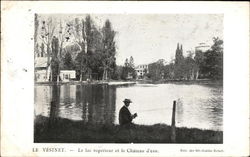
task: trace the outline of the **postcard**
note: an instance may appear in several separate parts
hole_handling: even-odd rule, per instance
[[[18,2],[2,1],[1,46],[1,152],[2,156],[145,156],[249,156],[249,3],[245,2],[101,2],[56,1]]]

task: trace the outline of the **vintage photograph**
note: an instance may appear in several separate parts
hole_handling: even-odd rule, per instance
[[[161,143],[206,144],[210,143],[223,144],[223,18],[223,14],[52,14],[36,13],[34,17],[34,137],[34,143]]]

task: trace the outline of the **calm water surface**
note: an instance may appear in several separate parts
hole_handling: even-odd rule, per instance
[[[62,85],[58,86],[40,85],[35,85],[35,114],[36,116],[40,115],[48,117],[57,117],[66,118],[72,120],[80,120],[85,122],[101,124],[106,123],[113,123],[118,124],[118,116],[119,110],[123,105],[124,98],[130,98],[133,102],[129,107],[132,113],[137,112],[138,116],[133,123],[149,125],[160,123],[171,124],[172,108],[173,100],[177,100],[176,113],[176,126],[181,126],[199,128],[217,130],[223,130],[223,91],[222,87],[212,87],[200,85],[188,85],[166,84],[159,84],[155,85],[149,84],[136,84],[136,85],[124,87],[120,87],[105,85]],[[49,104],[52,100],[56,102],[56,105]]]

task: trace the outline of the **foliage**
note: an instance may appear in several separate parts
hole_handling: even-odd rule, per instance
[[[62,60],[63,64],[63,69],[66,70],[71,70],[75,69],[71,54],[68,52],[67,51],[63,58],[63,62]]]
[[[147,78],[148,77],[155,81],[162,79],[163,79],[164,75],[164,60],[159,60],[156,62],[152,63],[148,65],[148,69],[149,73],[147,74]]]
[[[103,48],[102,61],[103,71],[103,75],[102,79],[105,80],[109,78],[114,78],[117,76],[114,76],[116,72],[115,73],[116,63],[115,64],[116,60],[115,56],[116,52],[114,37],[115,37],[115,31],[112,30],[111,22],[108,20],[106,20],[105,23],[104,27],[102,28],[103,40],[102,38]]]
[[[129,63],[127,57],[124,64],[124,66],[122,68],[121,74],[121,78],[122,80],[126,80],[128,76],[129,68]]]
[[[177,47],[175,57],[174,75],[175,79],[179,79],[180,80],[184,78],[185,76],[185,58],[184,60],[182,45],[180,46],[182,47],[179,47],[179,43],[178,42]]]
[[[134,60],[132,56],[131,56],[129,60],[128,59],[127,57],[124,64],[124,67],[122,68],[121,79],[125,80],[130,79],[135,79],[136,77],[136,73],[134,64]]]
[[[35,53],[44,57],[47,53],[48,68],[51,64],[51,76],[50,80],[54,81],[59,74],[59,70],[62,69],[75,70],[77,79],[81,80],[88,79],[106,80],[113,79],[121,79],[125,80],[130,79],[135,79],[136,75],[134,59],[132,56],[128,59],[125,60],[124,66],[121,67],[116,65],[116,44],[115,40],[116,34],[112,27],[111,21],[106,20],[102,28],[96,26],[90,15],[87,15],[84,19],[76,18],[66,22],[64,27],[60,20],[60,25],[50,18],[41,20],[36,13],[35,18]],[[168,79],[181,80],[191,80],[203,78],[218,80],[223,80],[223,40],[217,38],[213,38],[213,44],[210,49],[205,52],[199,51],[195,51],[195,56],[190,52],[187,57],[184,57],[182,45],[177,44],[177,48],[175,52],[175,58],[174,62],[165,65],[163,59],[156,62],[149,64],[149,68],[147,72],[145,70],[145,75],[152,80]],[[36,40],[40,37],[40,43]],[[59,34],[55,32],[59,30]],[[40,49],[41,53],[39,53],[39,45]]]
[[[171,80],[174,79],[174,64],[172,63],[169,64],[164,66],[164,78],[167,79]]]
[[[191,80],[195,79],[195,71],[197,70],[197,66],[194,59],[193,60],[192,53],[188,53],[190,54],[185,58],[184,59],[184,65],[186,66],[183,66],[184,76],[185,79],[187,80]]]
[[[193,80],[203,78],[217,80],[222,80],[223,78],[223,40],[222,40],[218,38],[213,38],[213,42],[214,42],[210,49],[204,52],[203,52],[199,50],[195,51],[195,55],[193,58],[193,53],[189,50],[187,57],[183,57],[183,52],[182,45],[177,44],[177,48],[176,50],[174,63],[172,63],[165,65],[160,60],[156,62],[149,64],[149,71],[147,75],[147,77],[155,81],[162,79],[177,80]]]
[[[223,78],[223,40],[222,40],[217,37],[218,38],[213,38],[213,44],[210,49],[205,52],[197,51],[194,60],[195,58],[195,62],[198,68],[199,74],[199,78],[207,78],[215,80],[222,80]]]
[[[48,65],[53,65],[52,74],[54,78],[56,70],[65,69],[71,70],[75,70],[77,78],[81,80],[88,79],[117,79],[119,78],[117,70],[116,59],[115,54],[116,56],[115,32],[110,21],[106,19],[104,26],[101,28],[97,27],[89,14],[84,19],[76,18],[64,22],[52,19],[51,17],[46,19],[42,19],[36,15],[35,18],[35,26],[36,36],[40,35],[39,36],[43,44],[40,47],[42,52],[41,54],[43,57],[46,52],[48,54]],[[38,45],[36,40],[35,45],[35,53],[39,55],[37,49]],[[52,39],[53,35],[58,41]],[[39,27],[39,22],[41,22],[40,30]],[[53,48],[53,44],[58,46]],[[44,53],[44,48],[48,49]],[[50,56],[52,58],[50,61]]]
[[[223,41],[221,39],[217,38],[213,38],[213,40],[214,44],[212,45],[211,49],[206,52],[205,51],[204,57],[205,57],[203,70],[204,72],[209,78],[218,80],[219,79],[223,79]]]

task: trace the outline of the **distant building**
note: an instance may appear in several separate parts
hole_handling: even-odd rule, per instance
[[[76,78],[76,74],[75,70],[61,70],[60,73],[60,78],[62,82],[69,82],[71,80]]]
[[[48,81],[49,77],[50,66],[48,66],[47,61],[47,57],[38,57],[36,58],[35,59],[35,81],[38,82],[44,82]]]
[[[195,51],[197,52],[198,51],[205,52],[211,48],[211,46],[210,46],[205,43],[199,43],[199,45],[195,47]]]
[[[135,69],[137,76],[137,78],[142,78],[146,72],[147,74],[148,72],[148,65],[146,64],[141,64],[143,65],[138,65]]]

